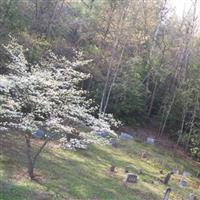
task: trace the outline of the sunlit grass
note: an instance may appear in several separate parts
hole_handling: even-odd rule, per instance
[[[75,152],[63,150],[59,148],[46,148],[42,154],[36,166],[36,173],[39,174],[40,183],[28,180],[28,178],[21,175],[16,178],[16,174],[23,174],[26,168],[24,153],[18,154],[19,159],[15,159],[11,154],[1,156],[0,168],[2,187],[1,186],[2,200],[7,200],[42,199],[40,198],[61,200],[68,199],[74,199],[86,200],[90,199],[107,200],[154,200],[161,199],[166,187],[158,181],[164,177],[159,173],[161,169],[166,174],[171,169],[178,165],[180,170],[187,168],[192,169],[191,173],[194,174],[198,169],[192,166],[193,161],[183,161],[177,156],[159,147],[151,146],[138,142],[122,142],[117,149],[110,146],[91,145],[87,151],[79,151]],[[192,191],[200,195],[197,187],[199,183],[197,179],[193,177],[187,177],[189,185],[185,190],[178,186],[181,176],[179,175],[174,175],[171,180],[169,185],[172,189],[171,199],[177,199],[186,198]],[[139,174],[139,183],[130,185],[126,188],[123,184],[124,174],[124,168],[128,165],[132,173],[138,173],[139,169],[143,169],[144,174]],[[109,172],[109,168],[113,163],[116,167],[116,173],[112,174]],[[141,152],[144,151],[148,153],[147,158],[141,160]],[[23,143],[18,143],[16,148],[22,147]]]

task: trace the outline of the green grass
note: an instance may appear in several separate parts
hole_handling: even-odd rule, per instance
[[[179,200],[187,198],[189,194],[193,192],[200,196],[200,192],[198,189],[200,182],[195,178],[195,174],[200,166],[199,163],[189,160],[183,160],[171,152],[159,147],[146,145],[140,142],[122,142],[117,149],[110,146],[91,145],[87,151],[81,151],[73,152],[54,147],[47,147],[38,160],[36,167],[36,174],[39,174],[39,183],[29,180],[26,176],[26,163],[25,150],[23,141],[16,138],[12,139],[10,146],[5,142],[11,140],[7,138],[3,138],[4,142],[3,151],[0,158],[0,193],[1,191],[0,200],[7,200],[64,200],[68,199],[75,200],[90,200],[94,199],[103,200],[160,200],[167,186],[160,184],[158,180],[164,176],[159,173],[160,169],[166,173],[176,166],[181,170],[187,170],[191,172],[192,176],[187,178],[189,185],[187,188],[183,189],[178,186],[181,175],[174,175],[169,184],[172,189],[171,200]],[[128,164],[132,172],[137,173],[142,168],[145,174],[139,175],[139,183],[130,185],[127,188],[123,185],[124,169]],[[112,163],[117,166],[117,172],[111,175],[108,170]],[[148,152],[148,157],[142,160],[140,155],[142,151]]]

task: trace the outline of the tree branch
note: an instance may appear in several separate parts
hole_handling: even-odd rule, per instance
[[[33,166],[35,163],[37,158],[48,142],[49,142],[50,138],[47,138],[39,149],[34,156],[32,160],[33,162]]]

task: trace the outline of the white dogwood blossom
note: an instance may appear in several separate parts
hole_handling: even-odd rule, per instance
[[[73,127],[76,124],[87,125],[93,128],[94,130],[105,129],[111,132],[110,127],[110,120],[100,117],[97,119],[92,114],[97,108],[90,106],[93,102],[85,96],[86,92],[82,90],[78,87],[79,83],[90,76],[76,70],[77,67],[92,61],[79,61],[71,62],[63,58],[58,58],[53,52],[48,52],[45,58],[41,59],[39,63],[35,65],[30,65],[25,58],[22,47],[13,39],[7,46],[4,46],[5,50],[10,54],[11,61],[6,67],[7,73],[0,75],[0,126],[1,130],[17,129],[23,132],[28,133],[35,131],[38,129],[44,129],[53,133],[61,133],[63,134],[71,132],[69,127]]]

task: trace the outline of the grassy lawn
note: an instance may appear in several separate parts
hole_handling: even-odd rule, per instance
[[[41,155],[36,165],[36,173],[38,176],[38,182],[30,181],[26,175],[26,161],[25,150],[23,141],[17,138],[9,139],[9,136],[1,138],[2,151],[0,158],[0,200],[49,200],[53,199],[58,200],[73,200],[77,199],[84,200],[161,200],[166,187],[158,181],[165,176],[159,173],[162,169],[166,175],[172,168],[177,167],[180,171],[187,170],[193,175],[186,178],[189,185],[185,188],[180,188],[178,185],[181,175],[173,175],[169,185],[173,189],[169,200],[181,200],[186,198],[193,192],[200,196],[200,182],[195,176],[200,166],[200,164],[190,160],[184,160],[175,155],[171,152],[159,147],[147,145],[138,141],[124,142],[120,143],[119,147],[115,148],[109,146],[91,145],[87,151],[74,152],[61,149],[50,144]],[[129,164],[131,172],[138,173],[139,169],[143,169],[144,173],[139,175],[139,183],[130,185],[127,188],[123,185],[124,169]],[[112,174],[108,171],[112,163],[116,166],[116,173]],[[147,157],[141,160],[141,151],[147,152]]]

